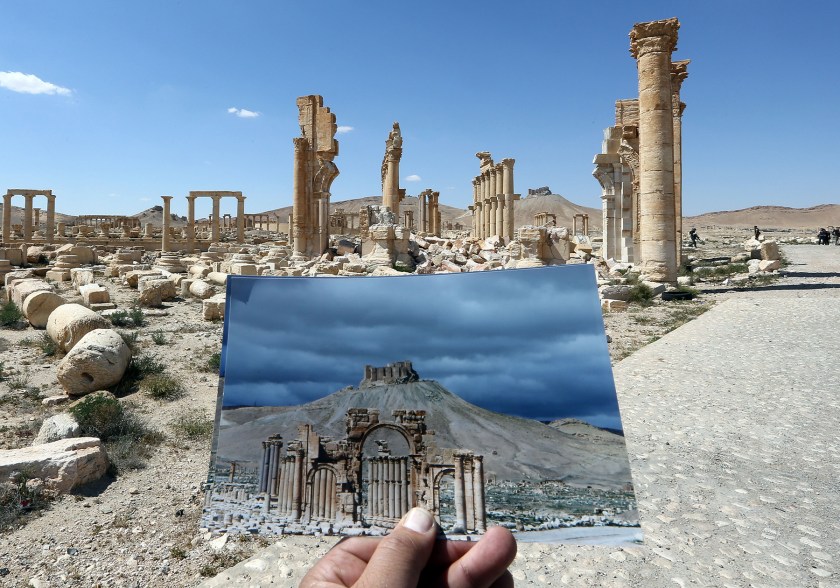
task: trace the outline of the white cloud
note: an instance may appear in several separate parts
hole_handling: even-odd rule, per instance
[[[30,94],[69,95],[73,92],[67,88],[61,87],[43,80],[32,74],[25,74],[21,72],[12,72],[4,71],[0,73],[0,86],[15,92]]]
[[[413,174],[408,176],[405,179],[406,182],[418,182],[422,180],[422,179],[419,175]]]
[[[354,126],[338,126],[337,129],[337,133],[339,134],[343,134],[348,133],[354,130]]]
[[[241,109],[234,107],[227,108],[227,112],[241,118],[255,118],[260,116],[260,112],[252,111],[245,109]]]

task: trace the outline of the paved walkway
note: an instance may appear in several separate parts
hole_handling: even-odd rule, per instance
[[[840,301],[840,247],[797,246],[785,248],[792,275],[761,291],[741,293],[616,365],[615,374],[646,544],[624,548],[522,545],[512,571],[518,586],[589,586],[840,587]],[[222,585],[269,585],[267,578],[272,575],[279,586],[296,585],[308,563],[289,560],[279,545],[251,562],[229,570]]]

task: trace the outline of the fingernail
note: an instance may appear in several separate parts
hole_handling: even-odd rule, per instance
[[[405,519],[403,525],[410,530],[420,533],[425,533],[432,528],[434,524],[434,520],[430,513],[421,508],[415,507],[410,510]]]

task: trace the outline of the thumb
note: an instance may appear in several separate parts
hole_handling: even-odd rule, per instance
[[[435,542],[437,531],[434,519],[429,512],[421,508],[413,508],[403,518],[394,530],[380,542],[355,586],[367,588],[416,588],[420,575],[430,558]]]

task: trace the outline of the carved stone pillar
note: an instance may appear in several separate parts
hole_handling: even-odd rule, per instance
[[[23,223],[23,237],[25,242],[30,242],[32,235],[33,197],[32,195],[25,195],[25,209]]]
[[[293,202],[292,225],[290,229],[294,255],[300,257],[305,256],[307,248],[306,237],[307,216],[308,216],[306,193],[306,166],[308,146],[308,142],[304,137],[293,138],[294,148],[293,191]]]
[[[47,195],[46,229],[46,243],[53,243],[55,230],[55,195],[50,192]]]
[[[676,282],[677,272],[674,188],[674,137],[671,83],[671,54],[676,47],[679,22],[675,19],[664,20],[635,24],[631,32],[631,53],[638,63],[639,93],[640,213],[640,257],[642,273],[654,282]]]
[[[211,241],[215,243],[219,242],[220,236],[220,201],[221,197],[217,195],[212,195],[212,208],[211,231]]]
[[[240,195],[237,198],[237,243],[244,243],[245,239],[245,197]]]
[[[3,223],[2,227],[3,231],[3,241],[7,243],[11,242],[12,238],[11,230],[12,220],[12,194],[8,192],[4,195],[3,203],[4,201],[3,212]]]
[[[467,528],[466,523],[466,509],[465,498],[464,475],[464,457],[456,454],[454,466],[454,498],[456,514],[456,519],[455,532],[466,532]]]
[[[496,196],[491,196],[489,199],[490,204],[489,215],[489,223],[490,227],[489,231],[489,235],[493,236],[498,234],[497,227],[497,221],[498,199]]]
[[[305,474],[303,466],[303,450],[298,448],[295,452],[295,457],[293,473],[293,484],[294,482],[292,497],[292,516],[295,521],[299,521],[301,514],[301,508],[302,486]]]
[[[171,222],[170,203],[172,199],[172,196],[162,196],[163,204],[163,216],[162,220],[163,224],[161,249],[163,254],[170,251],[171,241],[170,226]]]
[[[674,137],[674,186],[676,245],[677,264],[681,264],[681,250],[683,234],[682,221],[682,196],[681,119],[685,106],[680,99],[681,85],[688,76],[687,67],[691,60],[673,61],[671,72],[672,106]]]
[[[433,234],[438,237],[442,236],[441,235],[441,224],[439,206],[439,192],[435,191],[436,192],[432,192],[432,207]]]
[[[196,229],[195,224],[195,196],[188,196],[187,199],[188,207],[187,234],[188,248],[191,253],[195,248]]]
[[[474,461],[474,474],[473,478],[474,488],[473,492],[475,505],[476,530],[482,534],[486,529],[486,518],[485,495],[483,460],[483,456],[475,456]]]

